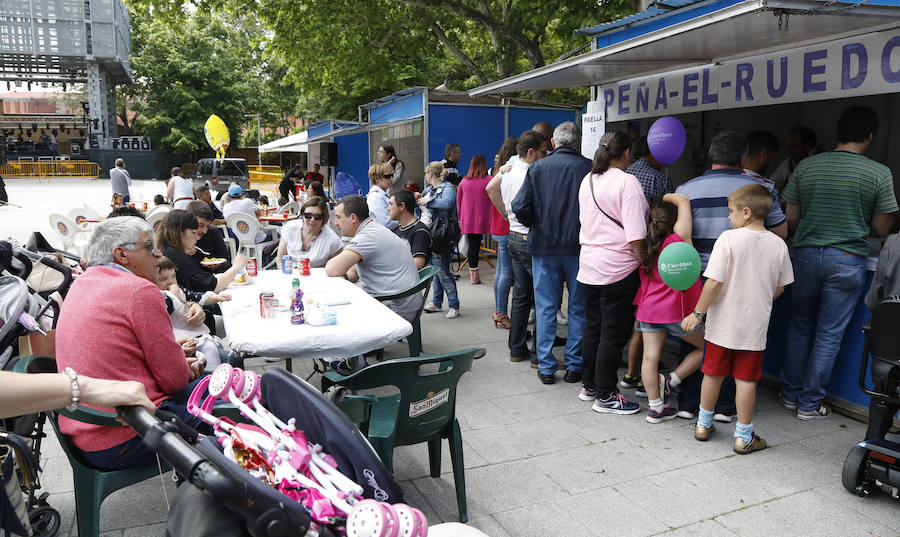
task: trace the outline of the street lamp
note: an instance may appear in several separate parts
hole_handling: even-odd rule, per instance
[[[260,113],[254,114],[245,114],[244,117],[255,117],[257,124],[257,150],[261,145],[261,136],[260,117]],[[258,164],[261,165],[261,156],[258,150]]]

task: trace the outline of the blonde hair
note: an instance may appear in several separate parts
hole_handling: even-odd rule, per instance
[[[736,209],[741,210],[746,207],[751,209],[752,220],[761,220],[765,218],[771,210],[773,203],[773,198],[771,192],[764,186],[759,183],[746,185],[735,190],[728,196],[728,201],[734,205]]]
[[[426,173],[430,173],[437,177],[440,181],[444,181],[447,176],[449,175],[449,171],[438,161],[432,161],[426,166],[425,171]]]
[[[368,176],[371,182],[374,183],[382,179],[383,175],[394,172],[394,168],[391,164],[387,163],[376,163],[371,165],[368,171]]]

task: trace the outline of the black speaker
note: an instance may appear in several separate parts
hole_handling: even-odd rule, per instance
[[[324,142],[320,144],[320,160],[319,164],[322,166],[338,166],[337,157],[337,144],[333,142]]]

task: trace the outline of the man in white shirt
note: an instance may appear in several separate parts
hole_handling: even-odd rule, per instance
[[[251,199],[242,197],[243,193],[242,188],[236,184],[229,185],[228,195],[232,200],[225,205],[222,211],[226,219],[232,214],[237,213],[243,213],[259,217],[259,210],[255,202]],[[271,239],[271,235],[264,231],[258,231],[254,239],[254,243],[260,243]]]
[[[364,290],[371,294],[393,294],[412,287],[418,280],[418,270],[407,242],[370,217],[368,206],[364,198],[352,195],[341,199],[335,209],[336,220],[343,235],[352,238],[341,253],[330,259],[325,266],[326,274],[331,277],[344,277],[351,281],[360,280]],[[412,319],[421,305],[421,296],[414,295],[386,303],[395,313],[408,320]]]
[[[524,183],[526,173],[533,162],[546,156],[549,145],[548,139],[538,132],[531,130],[522,134],[517,145],[519,157],[507,173],[497,175],[488,183],[486,190],[497,211],[509,220],[510,228],[508,246],[511,257],[514,276],[514,284],[510,319],[511,323],[509,338],[510,360],[516,362],[531,359],[533,367],[537,367],[536,355],[533,357],[526,344],[528,316],[533,302],[533,287],[531,257],[527,252],[527,237],[529,229],[517,221],[511,210],[512,202]]]

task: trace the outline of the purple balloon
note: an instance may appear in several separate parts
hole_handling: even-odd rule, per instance
[[[686,144],[686,132],[681,122],[673,117],[667,116],[657,119],[650,128],[648,134],[648,143],[651,153],[658,162],[665,165],[675,162],[680,156]]]

